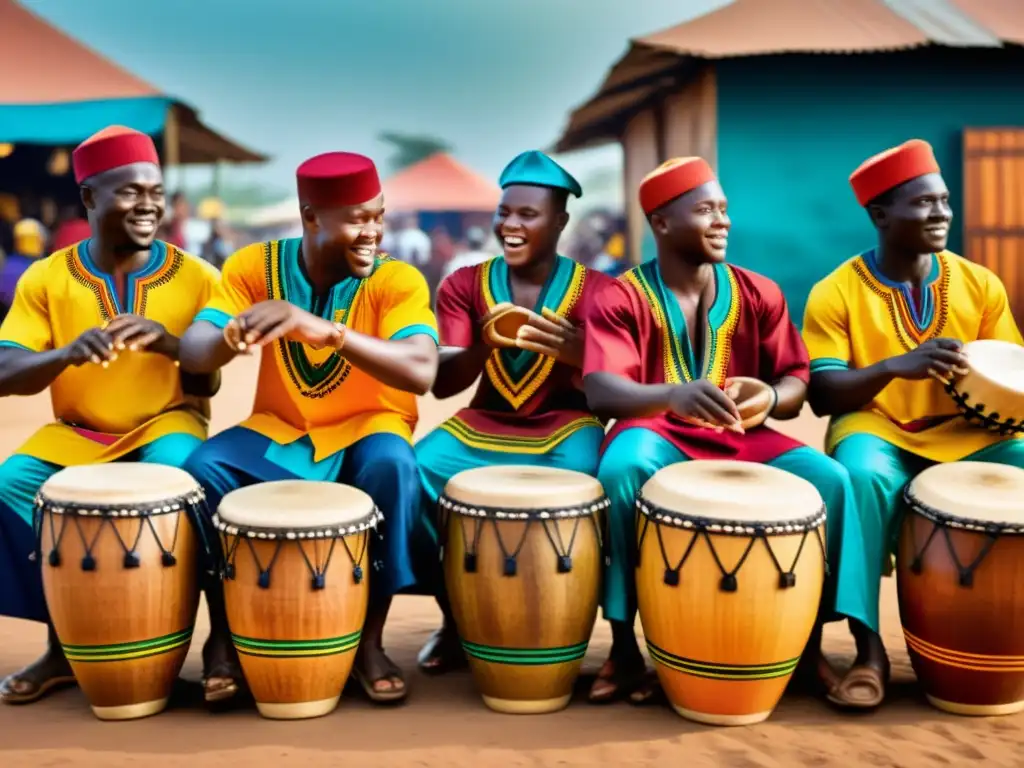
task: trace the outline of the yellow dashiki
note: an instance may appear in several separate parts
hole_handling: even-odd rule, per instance
[[[90,256],[88,239],[32,264],[18,282],[14,302],[0,330],[0,346],[17,347],[39,352],[68,346],[90,328],[102,327],[118,314],[138,314],[159,323],[172,334],[180,337],[209,297],[217,280],[216,268],[159,240],[153,243],[147,264],[124,277],[123,291],[118,290],[113,277],[100,271]],[[65,369],[50,386],[53,411],[58,421],[39,430],[17,452],[62,466],[113,461],[168,434],[186,433],[205,440],[207,432],[205,420],[191,408],[182,390],[180,371],[174,361],[158,353],[123,351],[107,368],[91,363]]]
[[[374,433],[393,433],[410,441],[418,417],[416,395],[387,386],[353,365],[334,349],[317,350],[285,337],[262,353],[253,414],[239,426],[255,431],[281,445],[288,445],[308,435],[315,449],[314,460],[319,461]],[[316,296],[301,262],[301,237],[250,245],[233,254],[224,264],[222,279],[208,304],[195,319],[206,320],[223,329],[232,317],[265,300],[282,300],[360,333],[393,341],[424,333],[437,341],[436,321],[430,306],[429,289],[421,273],[412,266],[383,255],[377,259],[372,275],[362,279],[351,277],[333,286],[327,296]]]
[[[874,250],[850,259],[813,287],[806,306],[803,334],[811,359],[811,372],[866,367],[910,351],[931,338],[944,337],[967,342],[980,339],[993,339],[1022,344],[1021,334],[1013,318],[1002,282],[989,270],[946,250],[933,255],[931,271],[921,290],[920,301],[914,301],[907,286],[890,281],[879,271]],[[957,406],[936,380],[929,378],[919,381],[895,379],[863,410],[832,419],[825,444],[830,453],[841,440],[857,432],[874,435],[897,447],[933,461],[956,461],[1006,438],[971,425],[958,416]]]

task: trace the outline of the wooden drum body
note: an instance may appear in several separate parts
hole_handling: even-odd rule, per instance
[[[1024,433],[1024,348],[1016,344],[997,340],[977,340],[965,344],[963,350],[968,362],[968,373],[949,382],[945,388],[952,398],[967,421],[994,432],[1005,435]]]
[[[911,663],[930,703],[941,710],[960,715],[993,716],[1024,711],[1024,469],[981,462],[956,462],[936,465],[919,474],[906,488],[907,513],[902,523],[898,551],[898,592],[901,620]]]
[[[590,638],[597,613],[601,558],[600,515],[608,504],[600,482],[582,473],[543,467],[505,466],[467,470],[453,477],[439,500],[445,531],[444,563],[445,581],[453,613],[477,685],[487,706],[496,711],[514,714],[535,714],[557,711],[568,705]]]
[[[369,495],[355,488],[331,482],[279,481],[253,485],[225,495],[213,521],[221,533],[225,562],[225,602],[229,625],[247,682],[262,716],[272,719],[300,719],[324,716],[336,708],[354,662],[366,616],[369,592],[368,549],[371,532],[381,518]]]
[[[198,602],[198,542],[191,520],[204,502],[201,488],[184,470],[155,464],[117,463],[70,467],[57,472],[42,487],[36,500],[36,521],[44,591],[54,628],[77,680],[95,715],[102,720],[128,720],[156,714],[164,709],[189,649]]]
[[[661,469],[645,484],[637,501],[639,559],[637,573],[638,607],[649,651],[666,696],[678,714],[694,721],[715,725],[748,725],[766,720],[775,709],[807,643],[817,615],[825,572],[825,511],[821,497],[811,483],[776,468],[744,461],[687,461]]]

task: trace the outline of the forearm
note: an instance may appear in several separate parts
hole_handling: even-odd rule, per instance
[[[44,391],[68,366],[67,352],[64,348],[42,352],[32,352],[27,349],[0,349],[0,396],[28,396]]]
[[[492,349],[482,342],[467,348],[442,347],[439,354],[440,359],[437,376],[432,389],[432,394],[440,400],[456,395],[470,387],[481,376]]]
[[[386,385],[400,390],[422,395],[430,391],[438,371],[438,352],[433,340],[426,336],[419,336],[393,341],[385,340],[347,329],[341,352],[352,364]]]
[[[895,377],[889,369],[888,361],[883,361],[863,369],[831,370],[812,374],[808,399],[816,416],[836,416],[860,410],[871,402]]]
[[[584,376],[584,388],[589,408],[602,419],[619,419],[654,416],[669,410],[669,397],[676,385],[666,384],[652,385],[639,383],[618,375],[598,372]]]
[[[204,321],[199,321],[191,326],[180,340],[178,355],[182,369],[185,373],[207,375],[213,374],[236,357],[238,353],[226,341],[222,330],[211,323]]]
[[[773,385],[776,395],[776,404],[768,416],[778,420],[786,420],[796,418],[801,412],[807,397],[807,385],[801,380],[793,376],[785,376]]]

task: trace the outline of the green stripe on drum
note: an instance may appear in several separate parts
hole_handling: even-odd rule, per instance
[[[105,662],[128,661],[169,653],[186,646],[190,643],[194,628],[190,627],[183,630],[160,637],[146,640],[115,644],[99,645],[61,644],[67,659],[74,662]]]
[[[738,681],[750,681],[765,680],[783,677],[792,673],[796,668],[800,657],[773,663],[758,665],[735,665],[718,662],[714,663],[697,661],[672,654],[647,641],[648,652],[652,660],[672,670],[703,678]]]
[[[301,658],[337,655],[357,648],[361,638],[361,630],[343,636],[332,638],[322,638],[307,640],[278,640],[251,638],[232,634],[233,643],[239,654],[256,657],[277,658]]]
[[[582,659],[586,652],[589,640],[575,645],[551,648],[506,648],[473,643],[463,640],[462,646],[469,657],[490,663],[525,666],[535,666],[567,663]]]

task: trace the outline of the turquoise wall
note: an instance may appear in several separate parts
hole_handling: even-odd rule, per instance
[[[959,219],[962,181],[962,131],[964,127],[1024,126],[1024,48],[998,51],[933,49],[885,55],[827,56],[775,56],[720,61],[717,66],[719,174],[729,201],[733,224],[729,246],[729,260],[771,276],[784,288],[795,321],[801,325],[806,295],[813,284],[846,258],[873,244],[874,234],[865,212],[857,204],[846,179],[866,157],[910,138],[922,138],[933,144],[951,194],[955,214]],[[955,221],[950,249],[961,250],[961,221]]]

